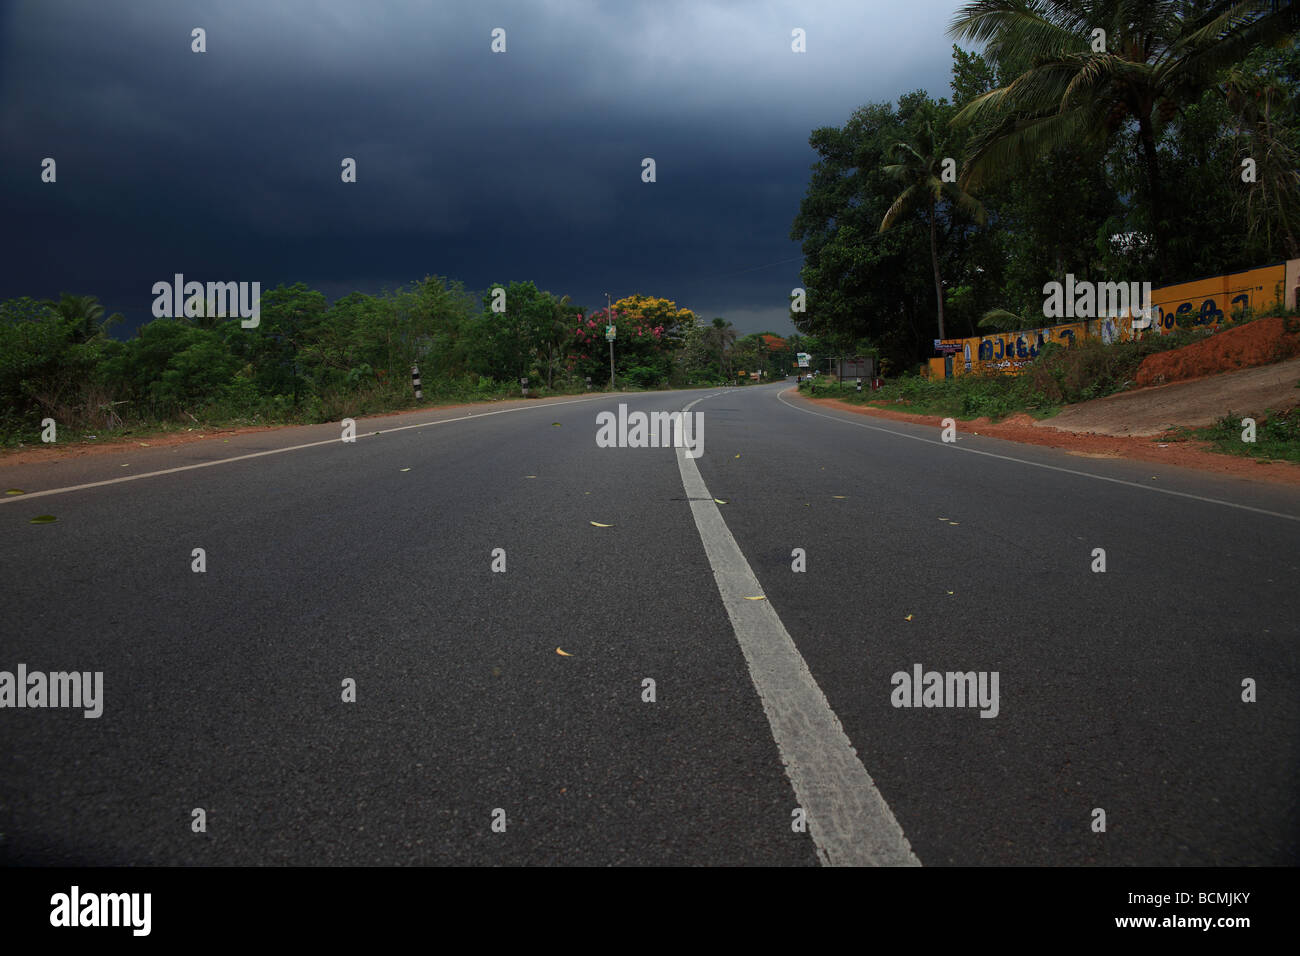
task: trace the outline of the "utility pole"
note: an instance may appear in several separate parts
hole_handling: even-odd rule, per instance
[[[609,342],[610,362],[610,388],[613,392],[615,385],[614,344],[613,332],[614,324],[612,314],[611,295],[607,292],[607,320],[608,326],[607,333],[607,338]]]

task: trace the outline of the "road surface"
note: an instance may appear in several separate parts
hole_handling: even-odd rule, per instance
[[[103,672],[102,716],[53,707],[0,708],[0,862],[8,864],[1009,864],[1296,864],[1300,785],[1300,492],[1139,463],[1091,460],[971,435],[945,445],[936,429],[814,407],[781,382],[772,386],[507,403],[362,420],[349,444],[333,424],[0,469],[0,483],[28,492],[0,505],[0,563],[5,581],[0,670]],[[703,455],[691,460],[681,448],[597,448],[597,413],[631,408],[703,415]],[[894,706],[915,668],[998,679],[996,706]]]

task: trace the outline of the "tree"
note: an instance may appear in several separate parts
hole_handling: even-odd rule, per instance
[[[946,180],[943,166],[944,158],[937,154],[932,123],[927,119],[914,143],[899,141],[894,148],[899,162],[884,166],[883,171],[891,178],[904,185],[903,191],[897,196],[881,221],[879,231],[883,233],[889,229],[904,215],[918,208],[926,209],[929,227],[930,249],[937,308],[938,338],[946,338],[944,323],[944,294],[941,277],[937,235],[938,205],[946,199],[951,208],[959,209],[981,224],[986,220],[986,214],[982,205],[952,181]]]
[[[1236,118],[1235,138],[1239,159],[1249,159],[1255,166],[1253,178],[1249,183],[1244,201],[1248,229],[1251,235],[1263,234],[1268,253],[1280,252],[1288,258],[1300,257],[1300,151],[1287,140],[1296,141],[1296,89],[1284,83],[1277,71],[1277,63],[1268,63],[1266,71],[1256,72],[1240,67],[1233,68],[1225,79],[1224,94]]]
[[[678,374],[673,380],[674,385],[713,384],[722,373],[721,365],[717,363],[717,350],[708,339],[709,332],[714,328],[712,324],[706,325],[697,320],[686,329],[681,345],[674,354],[674,368]]]
[[[242,330],[237,319],[229,318],[218,328],[224,331],[230,352],[242,366],[249,365],[257,387],[265,395],[296,395],[298,370],[297,360],[299,348],[311,336],[327,314],[328,304],[323,294],[299,282],[289,286],[281,285],[262,293],[259,325],[254,329]]]
[[[891,204],[895,188],[882,166],[892,161],[892,145],[910,135],[914,126],[934,111],[935,104],[922,93],[900,97],[897,110],[889,103],[874,103],[858,108],[843,126],[814,129],[808,141],[818,156],[789,237],[801,241],[804,260],[800,275],[807,294],[804,312],[791,312],[791,322],[800,333],[832,341],[869,336],[903,362],[920,355],[933,337],[920,329],[933,312],[930,271],[925,239],[920,229],[896,229],[880,234],[878,225]]]
[[[717,354],[719,371],[726,375],[729,371],[729,364],[727,360],[728,351],[737,339],[737,332],[731,323],[720,317],[715,317],[704,331],[704,340],[708,348]]]
[[[635,319],[650,328],[658,328],[667,343],[678,343],[696,318],[691,310],[678,307],[675,302],[663,298],[651,297],[637,294],[615,301],[612,305],[613,311]]]
[[[668,379],[672,373],[674,344],[669,341],[662,327],[649,325],[640,313],[624,313],[615,308],[610,314],[603,309],[588,315],[575,329],[575,372],[580,376],[589,376],[595,381],[606,380],[609,369],[605,327],[611,324],[616,328],[615,356],[618,376],[639,387],[648,387]]]
[[[548,337],[552,335],[555,316],[555,300],[550,294],[538,289],[532,281],[527,282],[495,283],[483,295],[483,311],[474,328],[475,342],[475,365],[479,372],[501,381],[515,382],[529,373]],[[492,312],[492,303],[498,299],[493,289],[505,289],[505,312]]]
[[[539,360],[546,373],[546,388],[552,387],[554,370],[563,360],[575,338],[576,323],[582,320],[583,311],[581,307],[572,305],[570,296],[566,295],[559,298],[552,297],[552,317],[550,327],[542,337],[539,346]]]
[[[49,300],[46,304],[56,312],[68,326],[74,342],[83,343],[106,337],[108,328],[122,320],[123,316],[117,313],[105,317],[105,309],[95,296],[63,293],[58,300]]]
[[[1165,274],[1168,227],[1164,218],[1159,143],[1163,125],[1217,82],[1222,71],[1256,47],[1279,41],[1300,27],[1300,9],[1295,4],[1264,1],[1189,3],[1184,0],[975,0],[961,9],[948,30],[953,38],[986,43],[986,50],[998,63],[1029,63],[1010,83],[974,99],[959,112],[954,123],[984,126],[969,148],[961,185],[972,190],[994,175],[1023,170],[1031,159],[1055,147],[1072,144],[1103,148],[1125,124],[1134,123],[1145,179],[1144,198],[1154,242],[1158,276]]]

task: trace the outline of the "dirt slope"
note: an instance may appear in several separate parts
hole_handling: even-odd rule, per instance
[[[1134,390],[1066,407],[1056,416],[1039,423],[1039,427],[1073,432],[1115,436],[1155,436],[1176,425],[1197,426],[1207,425],[1229,413],[1244,415],[1263,413],[1266,409],[1285,410],[1300,404],[1300,357],[1284,362],[1165,385]]]
[[[1278,315],[1250,322],[1215,334],[1202,341],[1177,349],[1148,356],[1135,374],[1138,387],[1166,384],[1239,369],[1255,367],[1300,355],[1300,331],[1287,331],[1288,323],[1294,329],[1294,323]]]
[[[1267,481],[1300,486],[1300,466],[1287,462],[1268,463],[1209,451],[1207,443],[1198,441],[1157,442],[1147,438],[1111,436],[1094,433],[1079,433],[1040,427],[1029,415],[1019,414],[995,424],[984,418],[956,423],[959,431],[1024,443],[1058,448],[1081,458],[1122,458],[1146,461],[1156,465],[1172,465],[1196,469],[1220,475]],[[812,399],[800,395],[800,400],[878,418],[930,425],[937,430],[943,426],[940,416],[924,416],[883,407],[850,404],[833,399]]]

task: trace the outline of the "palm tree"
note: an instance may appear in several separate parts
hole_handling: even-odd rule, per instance
[[[1161,190],[1157,127],[1213,87],[1222,71],[1257,47],[1279,42],[1300,27],[1300,6],[1268,0],[1216,0],[1195,4],[1180,0],[974,0],[959,11],[947,31],[955,39],[986,43],[986,51],[997,64],[1029,63],[1011,83],[970,101],[953,119],[956,125],[978,124],[980,131],[972,141],[961,185],[970,190],[995,174],[1012,172],[1034,158],[1061,145],[1104,146],[1120,127],[1135,122],[1144,168],[1157,262],[1162,262],[1166,231],[1159,221]]]
[[[719,371],[725,374],[727,370],[726,358],[729,349],[737,339],[737,333],[732,324],[720,317],[715,317],[712,321],[710,326],[706,327],[704,337],[707,346],[718,353]]]
[[[937,301],[938,331],[940,339],[945,338],[944,319],[944,299],[937,247],[937,208],[940,201],[947,200],[951,207],[960,208],[982,225],[986,217],[983,206],[955,183],[945,181],[942,174],[943,157],[937,155],[932,124],[927,120],[913,143],[897,142],[894,149],[900,162],[882,167],[882,172],[906,186],[886,212],[878,231],[882,233],[891,228],[902,215],[924,205],[928,214],[933,271]]]
[[[1242,156],[1254,158],[1257,163],[1256,175],[1244,199],[1249,232],[1253,235],[1263,231],[1270,253],[1275,249],[1275,234],[1288,259],[1300,257],[1300,153],[1285,141],[1285,127],[1274,118],[1284,105],[1287,89],[1276,78],[1254,75],[1235,67],[1225,78],[1224,91],[1229,106],[1237,118],[1237,136]]]
[[[84,343],[106,336],[108,327],[124,319],[119,312],[105,317],[105,309],[95,296],[80,296],[63,293],[59,300],[47,300],[46,304],[55,310],[63,321],[68,323],[77,342]]]
[[[539,357],[546,370],[546,385],[548,389],[552,386],[553,372],[556,366],[562,359],[566,348],[573,336],[573,323],[575,314],[580,320],[581,312],[571,304],[571,297],[567,294],[558,298],[549,294],[551,302],[551,321],[542,338],[538,351]]]

